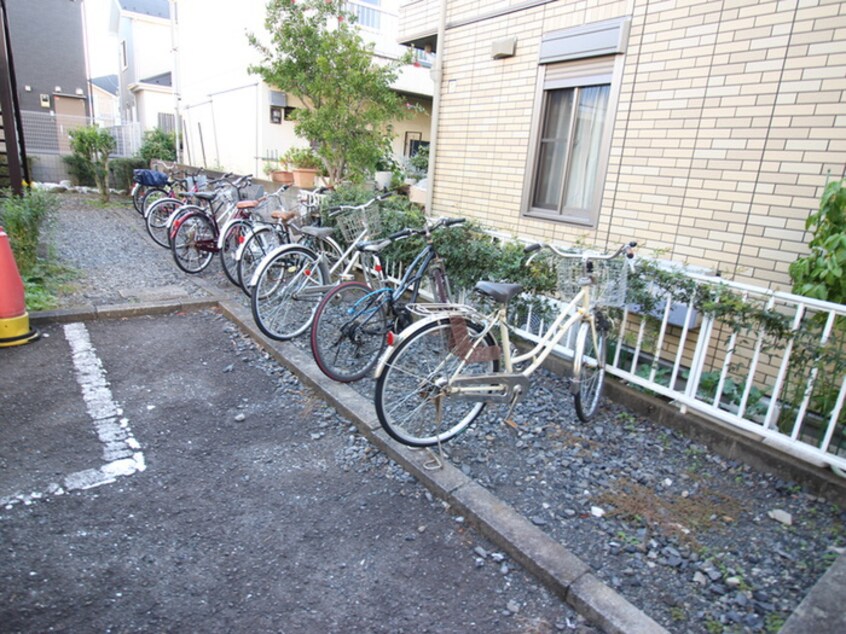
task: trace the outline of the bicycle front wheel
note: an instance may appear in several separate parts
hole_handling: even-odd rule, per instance
[[[253,225],[250,221],[244,220],[238,220],[228,225],[225,230],[220,251],[220,256],[222,267],[227,278],[235,285],[239,286],[236,255],[239,248],[252,230]]]
[[[338,382],[351,382],[363,378],[374,366],[386,344],[385,339],[389,326],[385,305],[386,293],[374,292],[372,288],[360,282],[346,282],[335,287],[324,296],[316,310],[311,333],[311,349],[317,365],[323,373]]]
[[[577,415],[581,421],[586,422],[593,418],[598,408],[601,398],[605,375],[606,344],[606,335],[598,326],[594,331],[589,321],[583,321],[580,326],[575,344],[573,374],[571,388],[574,398],[574,404]]]
[[[283,243],[279,235],[273,230],[269,228],[253,232],[245,241],[240,250],[240,256],[237,260],[237,272],[239,285],[246,295],[250,296],[252,288],[250,282],[256,270],[264,258],[272,251]]]
[[[311,324],[316,308],[327,289],[328,271],[316,253],[303,247],[291,246],[271,255],[262,262],[255,274],[255,283],[251,297],[251,307],[254,320],[265,335],[276,340],[289,340],[305,332]]]
[[[164,248],[169,248],[167,221],[173,212],[183,205],[182,201],[172,198],[164,198],[156,201],[148,208],[145,214],[145,224],[148,233],[155,243]]]
[[[455,344],[456,334],[449,317],[427,324],[403,341],[390,352],[375,387],[375,407],[380,424],[391,437],[407,446],[424,447],[448,441],[467,428],[483,410],[485,402],[466,399],[448,389],[449,380],[462,360]],[[469,363],[461,370],[461,376],[488,374],[498,371],[498,360],[485,360]],[[470,341],[478,339],[483,327],[463,318],[457,318],[464,321]],[[496,345],[489,332],[482,343],[486,346]]]
[[[192,213],[180,218],[178,227],[174,230],[171,245],[172,252],[177,266],[188,274],[195,274],[201,272],[209,265],[216,249],[216,232],[211,220],[203,213]]]

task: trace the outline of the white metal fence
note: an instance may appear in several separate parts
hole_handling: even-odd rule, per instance
[[[63,115],[55,115],[34,111],[21,111],[24,138],[28,154],[54,154],[59,155],[70,154],[69,132],[76,128],[95,124],[91,118]],[[112,156],[121,157],[130,157],[136,155],[142,144],[142,131],[140,123],[130,123],[106,128],[116,140],[116,149]]]
[[[756,440],[812,464],[846,471],[846,306],[701,275],[687,274],[699,293],[721,288],[721,296],[735,298],[739,312],[751,306],[757,314],[786,326],[783,330],[762,328],[755,320],[741,327],[735,319],[704,314],[696,309],[696,297],[681,305],[665,292],[654,290],[657,306],[646,319],[630,304],[615,316],[615,333],[607,362],[607,372],[630,384],[668,399],[683,412],[690,411],[733,427]],[[549,322],[528,308],[515,332],[531,341],[537,341]],[[556,350],[558,356],[571,360],[573,340],[563,340]],[[561,307],[559,299],[546,298],[553,315]],[[400,267],[390,267],[391,277],[397,281],[403,276]]]

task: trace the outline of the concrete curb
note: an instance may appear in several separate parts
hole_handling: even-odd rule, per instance
[[[505,503],[448,463],[434,471],[429,465],[432,460],[430,452],[411,449],[393,441],[381,430],[371,403],[347,385],[336,383],[321,373],[310,357],[291,343],[269,340],[255,325],[249,310],[199,280],[194,281],[212,297],[94,307],[89,305],[71,309],[36,312],[29,317],[36,324],[120,318],[213,308],[217,308],[267,351],[275,360],[298,376],[305,385],[317,392],[340,413],[349,418],[369,441],[414,476],[435,495],[448,503],[473,523],[484,534],[590,621],[608,633],[657,634],[667,631],[594,575],[589,566]],[[772,468],[772,459],[785,464],[785,456],[758,445],[732,430],[715,430],[693,416],[680,414],[659,400],[610,381],[609,393],[635,410],[664,424],[721,444],[730,455]],[[784,626],[782,632],[846,631],[846,614],[839,609],[840,593],[846,581],[846,555],[841,555],[811,590]],[[832,475],[796,461],[787,461],[791,475],[804,481],[816,479],[816,487],[839,498],[844,495],[844,486]],[[833,615],[839,615],[841,625],[831,631]],[[730,434],[728,439],[719,436],[720,432]]]

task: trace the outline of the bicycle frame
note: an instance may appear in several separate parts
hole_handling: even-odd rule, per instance
[[[435,313],[417,322],[401,333],[395,342],[382,354],[374,376],[379,377],[384,369],[386,361],[394,347],[429,323],[453,316],[468,316],[483,325],[482,331],[474,334],[474,341],[448,380],[450,392],[472,400],[489,401],[502,400],[502,394],[491,393],[492,386],[497,386],[506,391],[516,377],[522,377],[523,383],[541,366],[558,344],[574,325],[586,319],[590,321],[592,336],[596,342],[596,326],[593,311],[590,306],[590,285],[588,281],[560,313],[541,336],[537,344],[529,352],[511,357],[510,327],[507,321],[507,306],[502,305],[486,316],[467,307],[461,311],[447,310]],[[493,375],[471,376],[467,378],[476,384],[463,386],[458,383],[468,360],[491,332],[498,327],[502,352],[503,369]],[[514,373],[514,367],[525,362],[531,363],[519,373]]]

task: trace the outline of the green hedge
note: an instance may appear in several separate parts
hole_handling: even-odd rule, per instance
[[[130,158],[119,158],[110,160],[110,181],[113,188],[121,190],[131,190],[133,184],[132,179],[134,169],[145,169],[150,166],[145,159],[136,157]]]

